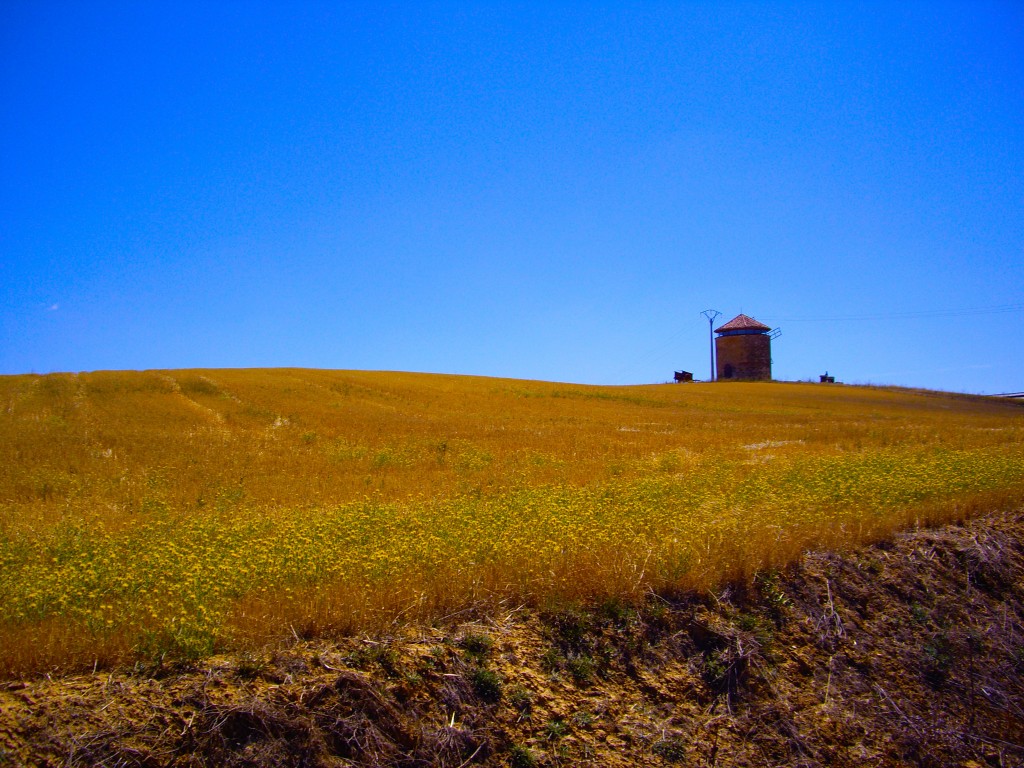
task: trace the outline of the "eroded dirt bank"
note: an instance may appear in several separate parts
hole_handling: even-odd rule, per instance
[[[1024,511],[984,517],[964,525],[914,533],[845,555],[812,552],[794,567],[703,596],[652,596],[640,609],[616,604],[515,609],[491,619],[466,616],[458,623],[382,638],[302,643],[272,654],[213,658],[195,667],[151,669],[0,683],[0,765],[235,766],[705,765],[849,766],[1020,766],[1024,758]]]

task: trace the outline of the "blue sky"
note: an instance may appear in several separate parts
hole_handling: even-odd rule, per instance
[[[295,366],[426,371],[611,384],[665,381],[680,368],[708,375],[708,327],[701,310],[748,314],[783,331],[773,347],[775,377],[801,380],[828,371],[841,380],[987,393],[1024,391],[1024,8],[1018,3],[440,3],[70,2],[4,0],[0,5],[0,373],[156,368]]]

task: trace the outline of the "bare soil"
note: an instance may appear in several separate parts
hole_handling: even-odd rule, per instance
[[[272,652],[213,658],[192,666],[152,666],[0,683],[0,765],[57,766],[620,766],[644,765],[761,766],[1023,766],[1024,754],[1024,512],[1019,509],[940,529],[917,531],[849,553],[811,552],[793,566],[708,595],[651,595],[643,605],[551,605],[510,610],[498,616],[463,614],[432,627],[406,628],[389,636],[294,643]]]

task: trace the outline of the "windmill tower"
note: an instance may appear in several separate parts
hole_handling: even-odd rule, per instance
[[[725,324],[715,329],[717,336],[715,340],[717,380],[771,380],[771,340],[775,335],[769,327],[744,314],[740,314]]]

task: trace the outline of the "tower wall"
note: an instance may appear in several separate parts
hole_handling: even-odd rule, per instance
[[[753,334],[721,335],[716,338],[716,375],[719,380],[771,380],[771,360],[770,337],[765,333],[751,333]]]

